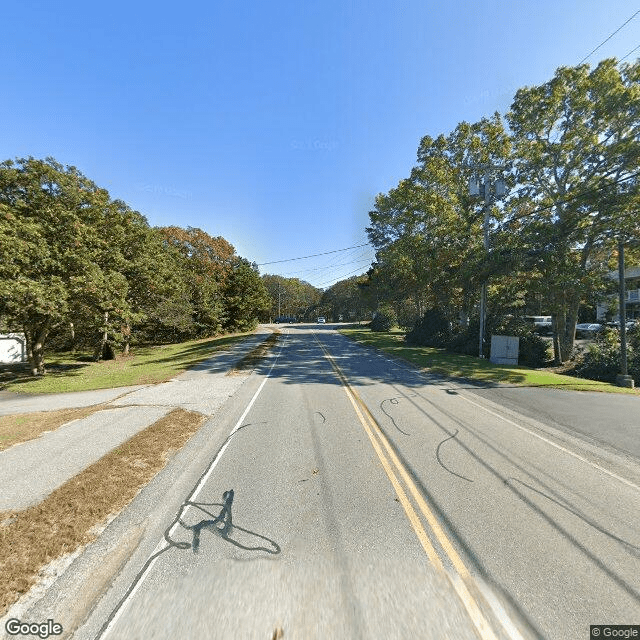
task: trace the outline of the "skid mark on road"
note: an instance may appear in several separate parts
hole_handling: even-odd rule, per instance
[[[400,461],[396,452],[366,405],[352,387],[336,362],[324,345],[314,332],[314,337],[340,380],[359,420],[368,436],[375,451],[424,550],[434,567],[439,571],[444,571],[443,558],[452,566],[453,574],[446,572],[470,619],[482,640],[497,640],[496,634],[473,594],[480,592],[469,571],[446,534],[437,518],[405,467]],[[423,517],[434,539],[427,532],[418,513]],[[435,543],[442,549],[443,559],[436,550]],[[513,638],[521,638],[520,634],[509,635]],[[408,498],[408,494],[412,496],[413,502]]]
[[[439,443],[436,449],[436,457],[440,465],[448,472],[457,477],[472,483],[474,481],[453,471],[446,466],[442,461],[440,457],[440,449],[444,443],[448,441],[457,437],[459,430],[456,429],[455,433],[449,436],[443,440]]]

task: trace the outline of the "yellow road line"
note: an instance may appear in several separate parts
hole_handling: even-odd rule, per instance
[[[483,640],[497,640],[495,634],[467,586],[466,582],[471,580],[470,573],[423,497],[375,419],[355,390],[351,386],[332,356],[314,333],[315,340],[321,348],[342,384],[359,420],[368,436],[422,546],[433,565],[439,570],[443,570],[443,564],[397,476],[393,469],[395,467],[428,523],[436,538],[457,572],[457,578],[451,581],[477,630]],[[384,446],[393,465],[391,465],[379,442]]]

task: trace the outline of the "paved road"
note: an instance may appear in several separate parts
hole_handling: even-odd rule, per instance
[[[295,638],[558,639],[588,638],[590,623],[640,623],[640,468],[627,459],[621,461],[568,434],[557,439],[555,430],[453,383],[429,378],[360,347],[326,327],[288,327],[279,348],[230,400],[225,415],[214,417],[181,453],[166,479],[153,482],[106,532],[140,528],[142,539],[74,638]]]

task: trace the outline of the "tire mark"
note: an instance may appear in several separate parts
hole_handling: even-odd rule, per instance
[[[440,449],[444,443],[458,436],[459,431],[456,429],[454,434],[446,438],[439,443],[436,449],[436,456],[437,460],[442,467],[448,472],[457,477],[469,482],[473,482],[474,481],[453,471],[446,466],[442,461],[440,457]]]
[[[383,400],[380,404],[380,408],[383,412],[391,421],[397,430],[403,434],[409,436],[411,434],[402,430],[398,425],[392,415],[385,410],[384,406],[385,402],[389,402],[391,404],[398,405],[399,403],[398,398],[391,398]]]

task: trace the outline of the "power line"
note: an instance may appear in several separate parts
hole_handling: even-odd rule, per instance
[[[361,266],[357,269],[336,278],[332,278],[315,286],[318,288],[324,288],[326,284],[332,283],[331,287],[338,282],[346,279],[350,276],[357,274],[363,270],[368,261]]]
[[[302,274],[309,274],[311,273],[328,271],[340,267],[357,263],[367,256],[368,251],[361,251],[357,254],[354,254],[349,261],[337,264],[333,262],[325,265],[321,265],[302,270],[291,272],[289,271],[281,275],[289,277]]]
[[[599,49],[617,33],[627,24],[637,16],[640,12],[640,10],[638,10],[617,29],[611,34],[602,42],[578,63],[578,66],[584,62]]]
[[[621,62],[623,61],[633,53],[637,50],[640,49],[640,45],[637,46],[626,54],[623,58],[621,58],[619,62]]]
[[[342,249],[335,250],[306,256],[287,259],[262,263],[257,264],[257,266],[262,266],[281,263],[299,260],[311,258],[340,252],[345,251],[356,248],[370,245],[370,243],[365,243],[356,245]]]

